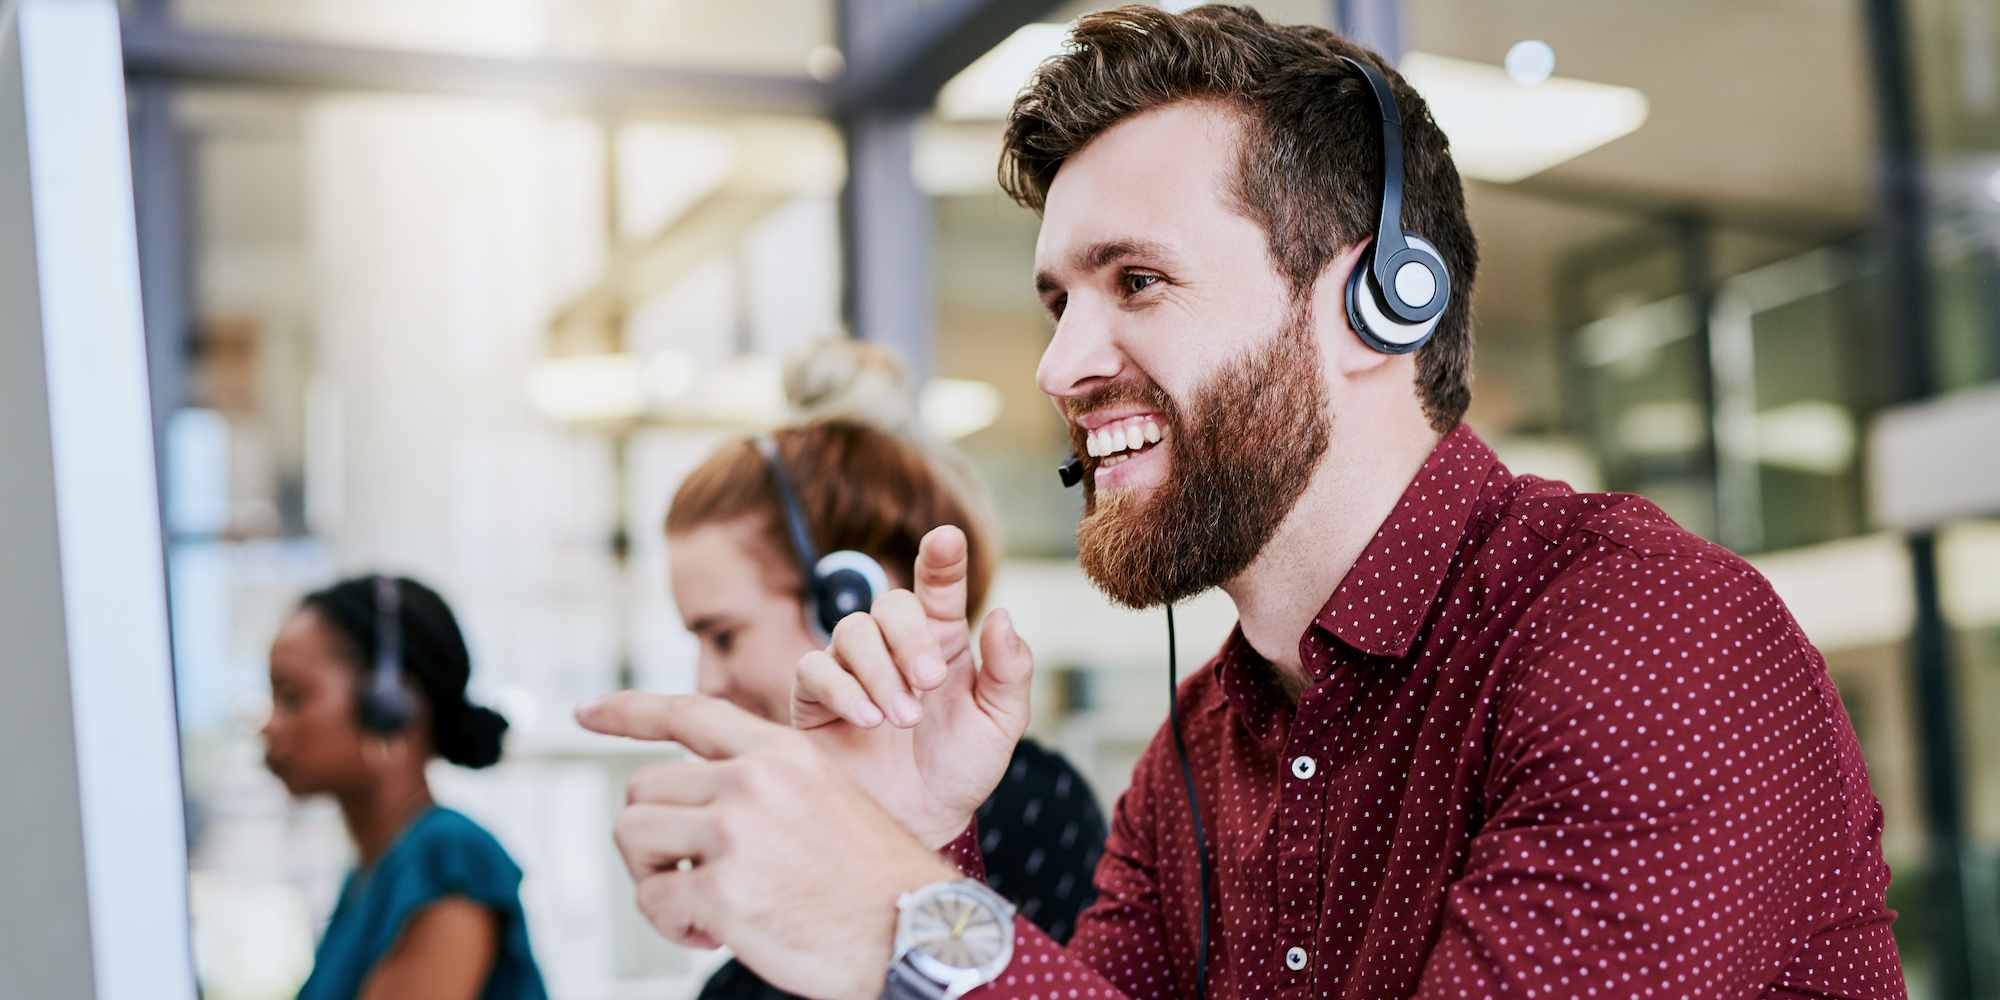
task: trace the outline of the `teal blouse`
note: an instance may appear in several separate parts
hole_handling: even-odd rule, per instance
[[[410,919],[425,907],[448,896],[461,896],[489,908],[500,920],[500,946],[492,972],[479,995],[482,1000],[546,1000],[546,992],[532,954],[518,890],[522,872],[492,835],[460,812],[434,806],[414,820],[373,868],[350,871],[316,953],[314,969],[298,995],[300,1000],[351,1000],[358,995],[374,967],[388,954]]]

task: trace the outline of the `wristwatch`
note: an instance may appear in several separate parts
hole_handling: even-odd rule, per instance
[[[977,880],[962,879],[930,884],[900,896],[893,956],[882,995],[885,1000],[954,1000],[996,979],[1011,960],[1014,942],[1014,905]]]

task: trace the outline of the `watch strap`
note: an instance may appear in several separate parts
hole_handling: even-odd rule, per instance
[[[890,965],[881,1000],[941,1000],[946,994],[946,986],[932,980],[917,970],[906,957]]]

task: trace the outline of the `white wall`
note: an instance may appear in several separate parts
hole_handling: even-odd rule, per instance
[[[141,320],[121,59],[115,7],[107,0],[0,2],[0,511],[0,632],[8,643],[0,721],[0,782],[9,799],[0,816],[0,995],[114,1000],[193,997],[185,920],[185,863],[144,339]]]

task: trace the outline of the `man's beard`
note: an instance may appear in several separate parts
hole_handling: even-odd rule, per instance
[[[1154,408],[1166,422],[1169,466],[1166,477],[1145,499],[1121,490],[1099,497],[1092,478],[1086,478],[1086,509],[1078,530],[1079,562],[1098,587],[1116,602],[1136,609],[1178,602],[1235,578],[1257,557],[1300,498],[1328,448],[1332,421],[1309,305],[1301,304],[1273,338],[1230,363],[1196,390],[1186,413],[1155,384],[1116,383],[1069,406],[1074,415],[1124,401]]]

